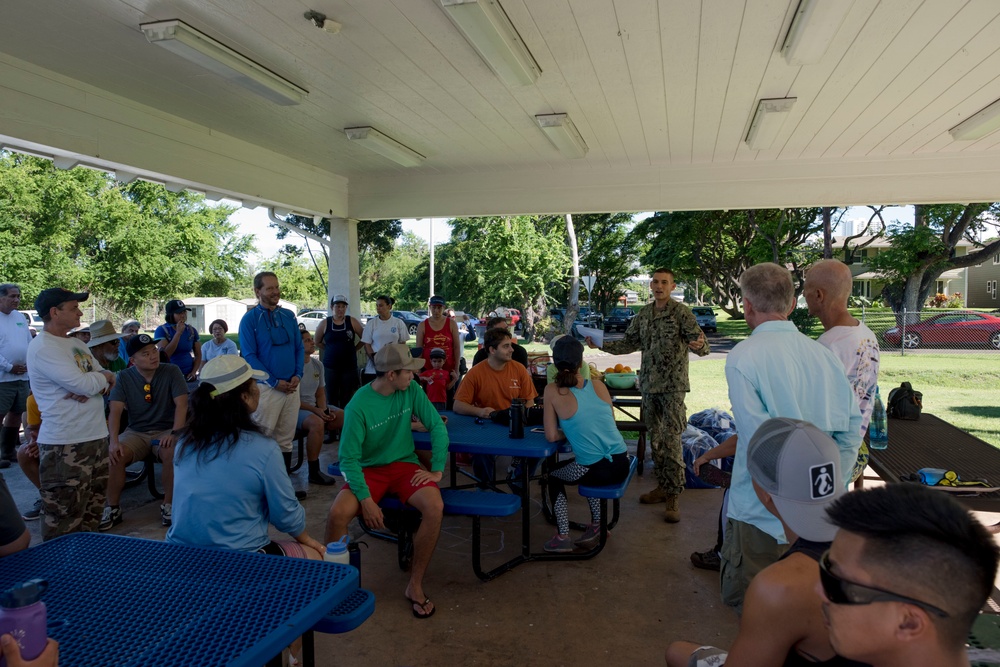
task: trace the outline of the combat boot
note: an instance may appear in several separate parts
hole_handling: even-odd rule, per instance
[[[679,494],[665,494],[665,503],[664,520],[669,523],[677,523],[680,521],[679,502]]]
[[[662,488],[658,487],[640,496],[640,504],[656,504],[664,502],[666,498],[666,495]]]

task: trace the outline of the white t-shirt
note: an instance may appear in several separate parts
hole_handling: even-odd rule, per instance
[[[376,354],[384,345],[395,343],[405,343],[409,338],[409,334],[403,321],[391,315],[386,321],[378,317],[370,318],[366,323],[362,337],[362,342],[370,344]],[[376,372],[373,360],[369,359],[363,372],[372,374]]]
[[[13,309],[10,314],[4,314],[0,311],[0,382],[19,381],[28,380],[27,376],[23,374],[18,375],[9,372],[13,365],[26,363],[28,345],[32,340],[28,322],[22,313]]]
[[[84,344],[75,338],[56,336],[42,331],[29,345],[27,359],[29,381],[42,418],[42,423],[38,438],[39,444],[52,445],[76,444],[108,437],[108,429],[104,414],[104,401],[100,393],[108,387],[108,381],[101,372],[101,367]],[[69,393],[90,397],[83,403],[66,397]]]
[[[325,387],[325,374],[322,366],[315,358],[309,357],[306,361],[299,387],[300,391],[300,403],[316,407],[316,393],[319,387]]]
[[[818,342],[828,348],[843,364],[849,381],[857,398],[862,417],[862,437],[867,431],[874,405],[880,359],[880,352],[876,335],[864,324],[859,322],[858,326],[836,326],[825,332],[818,338]]]

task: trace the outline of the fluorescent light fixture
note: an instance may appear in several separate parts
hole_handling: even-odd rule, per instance
[[[824,55],[854,3],[854,0],[800,0],[781,50],[782,55],[790,65],[804,65],[817,63]]]
[[[494,72],[509,86],[520,86],[533,84],[541,74],[541,70],[502,7],[497,0],[440,0],[442,7],[470,44]]]
[[[774,142],[788,114],[797,98],[780,98],[778,99],[763,99],[759,102],[745,140],[749,147],[754,150],[762,150],[770,148]]]
[[[177,19],[140,24],[140,28],[149,42],[161,46],[182,57],[281,105],[301,104],[308,92],[239,53]]]
[[[537,124],[556,148],[566,157],[572,159],[584,158],[588,150],[588,146],[572,121],[567,114],[563,113],[536,115],[535,119]]]
[[[992,103],[949,130],[954,140],[959,141],[979,139],[995,131],[1000,128],[1000,99]]]
[[[411,167],[418,166],[424,161],[425,157],[393,139],[371,127],[370,126],[346,128],[344,131],[349,140],[358,142],[365,147],[405,167]]]

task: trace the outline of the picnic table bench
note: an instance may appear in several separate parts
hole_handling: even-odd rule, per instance
[[[888,445],[886,449],[871,451],[869,466],[887,483],[900,482],[902,476],[915,473],[922,468],[941,468],[955,471],[964,479],[986,479],[991,486],[1000,486],[1000,450],[984,441],[925,411],[916,421],[893,419],[888,421]],[[952,494],[973,511],[1000,512],[1000,492],[976,494]]]

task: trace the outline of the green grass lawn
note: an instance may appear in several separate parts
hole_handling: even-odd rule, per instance
[[[924,410],[1000,448],[1000,406],[997,401],[1000,384],[1000,364],[985,362],[982,357],[962,357],[954,355],[916,355],[908,357],[882,356],[879,383],[884,401],[890,390],[909,380],[916,390],[923,392]],[[699,361],[690,365],[691,392],[686,401],[689,414],[711,407],[719,407],[730,410],[727,385],[724,374],[725,359]]]

